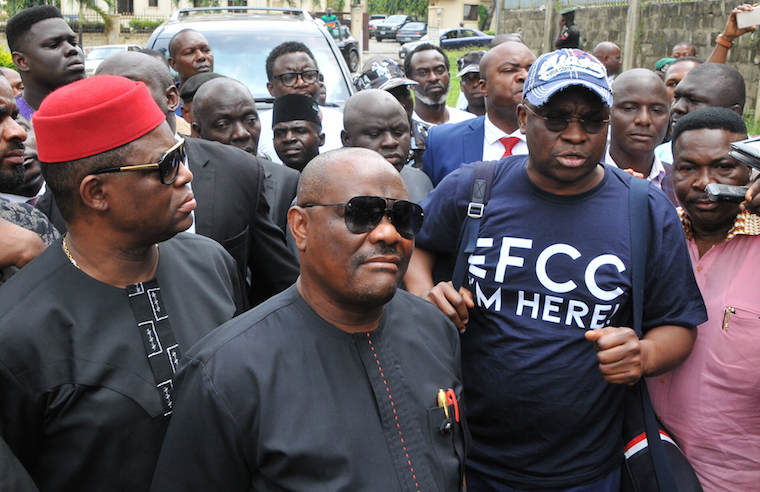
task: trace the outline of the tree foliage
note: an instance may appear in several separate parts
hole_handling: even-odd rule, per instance
[[[429,0],[368,0],[368,6],[370,14],[387,14],[389,15],[401,13],[414,15],[423,22],[427,20]]]
[[[330,8],[335,12],[343,12],[343,11],[345,4],[345,0],[327,0],[326,4],[326,8]]]

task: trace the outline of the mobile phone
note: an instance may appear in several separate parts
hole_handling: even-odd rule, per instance
[[[755,169],[760,170],[760,138],[754,137],[741,141],[735,142],[730,144],[730,150],[729,155],[735,159]]]
[[[748,187],[744,186],[735,186],[715,183],[711,183],[706,186],[706,194],[708,199],[715,202],[722,201],[727,202],[740,203],[744,200]]]
[[[737,26],[741,29],[760,24],[760,6],[756,6],[750,11],[744,11],[737,13],[736,18],[737,22]]]

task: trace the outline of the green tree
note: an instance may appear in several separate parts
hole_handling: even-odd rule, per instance
[[[335,12],[343,12],[343,9],[345,5],[345,0],[327,0],[326,4],[326,8],[330,8]]]

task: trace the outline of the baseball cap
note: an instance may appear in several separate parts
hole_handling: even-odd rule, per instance
[[[411,80],[405,77],[397,62],[391,59],[383,59],[372,62],[356,79],[355,84],[357,90],[372,89],[390,90],[403,85],[417,85],[417,82]]]
[[[539,107],[546,103],[553,95],[571,86],[581,86],[587,88],[599,96],[607,106],[612,106],[612,92],[608,84],[606,70],[599,60],[592,55],[578,49],[563,49],[541,55],[533,64],[530,69],[523,90],[523,98],[534,106]]]
[[[478,72],[479,74],[480,70],[479,65],[482,58],[486,52],[481,50],[479,51],[473,51],[465,54],[456,61],[458,72],[457,77],[461,77],[469,73]]]

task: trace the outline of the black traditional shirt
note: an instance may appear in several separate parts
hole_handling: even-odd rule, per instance
[[[139,323],[127,294],[135,292],[101,283],[73,266],[56,242],[0,288],[0,433],[42,491],[106,491],[143,491],[148,489],[169,417],[162,391],[151,364]],[[154,281],[145,285],[159,284],[163,314],[168,314],[178,349],[184,350],[242,309],[244,296],[233,259],[216,243],[199,235],[181,234],[159,245],[159,263]],[[166,344],[160,357],[170,356]]]
[[[155,491],[237,491],[260,490],[399,491],[460,490],[465,436],[458,334],[452,324],[431,304],[400,290],[386,306],[379,327],[368,333],[346,334],[318,316],[293,287],[221,327],[197,344],[189,353],[184,368],[178,375],[176,405],[151,489]],[[439,390],[446,395],[444,407],[437,404]]]

